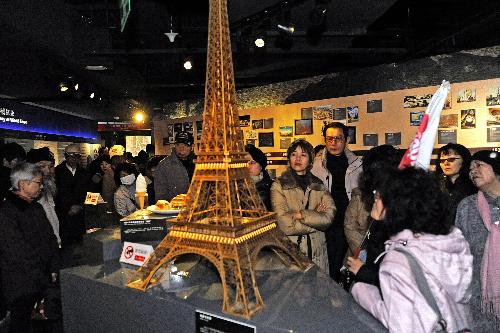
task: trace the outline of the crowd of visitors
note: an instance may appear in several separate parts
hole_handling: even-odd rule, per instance
[[[392,332],[498,332],[500,328],[499,234],[500,208],[500,152],[482,150],[471,156],[467,148],[459,144],[447,144],[439,149],[434,172],[413,168],[397,169],[403,153],[391,145],[383,145],[373,148],[361,157],[350,151],[347,127],[339,122],[325,125],[323,132],[324,145],[314,147],[304,139],[295,140],[287,150],[287,169],[278,177],[272,180],[267,170],[267,156],[251,143],[245,146],[249,177],[254,183],[264,208],[275,213],[280,228],[303,254],[334,280],[342,283],[346,273],[354,283],[348,290],[357,302]],[[100,193],[108,208],[123,217],[138,209],[135,193],[136,180],[140,173],[146,177],[149,205],[159,199],[170,200],[178,194],[186,193],[195,172],[194,138],[190,132],[177,132],[172,154],[166,158],[154,156],[150,148],[134,159],[120,147],[100,148],[96,158],[84,167],[79,144],[65,146],[63,161],[55,166],[54,152],[45,147],[26,151],[15,142],[1,145],[0,194],[0,280],[1,284],[0,325],[8,318],[12,332],[29,331],[30,319],[37,313],[47,320],[56,320],[61,317],[60,301],[57,296],[59,271],[65,251],[81,241],[86,231],[84,202],[87,191]]]

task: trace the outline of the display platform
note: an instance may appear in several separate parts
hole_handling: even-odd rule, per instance
[[[257,282],[266,307],[249,320],[222,313],[222,289],[217,271],[209,262],[199,256],[183,256],[165,273],[159,283],[143,292],[124,287],[133,273],[133,267],[113,261],[94,266],[87,265],[65,269],[61,271],[62,300],[65,332],[203,332],[216,332],[207,329],[203,330],[196,326],[197,310],[203,312],[202,317],[213,315],[253,326],[259,332],[386,332],[385,328],[368,313],[355,303],[353,299],[331,279],[314,267],[305,273],[292,271],[282,266],[271,265],[262,260],[257,264],[256,271]]]

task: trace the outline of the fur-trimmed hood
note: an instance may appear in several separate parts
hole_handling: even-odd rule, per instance
[[[284,190],[289,189],[300,187],[296,180],[292,170],[289,168],[283,172],[281,176],[276,179],[280,184]],[[306,176],[308,180],[309,188],[312,190],[320,191],[324,189],[324,185],[322,181],[317,177],[313,175],[310,171],[307,171]]]

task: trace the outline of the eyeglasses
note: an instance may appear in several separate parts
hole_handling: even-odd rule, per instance
[[[446,162],[451,163],[456,162],[454,161],[459,160],[462,158],[460,157],[451,157],[447,158],[444,158],[440,159],[440,163],[443,164]]]
[[[68,157],[72,157],[79,158],[81,157],[81,154],[77,153],[66,153],[64,154]]]
[[[345,141],[345,138],[343,137],[335,137],[327,136],[326,138],[325,136],[325,141],[331,143],[336,142],[340,142],[340,143]]]

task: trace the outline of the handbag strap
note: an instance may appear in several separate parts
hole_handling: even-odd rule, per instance
[[[446,332],[447,324],[440,311],[436,301],[433,295],[420,265],[414,255],[410,252],[399,247],[396,247],[394,250],[399,252],[406,256],[409,263],[411,269],[414,275],[417,286],[420,292],[424,297],[426,301],[433,310],[438,316],[438,323],[442,328],[436,332]]]

